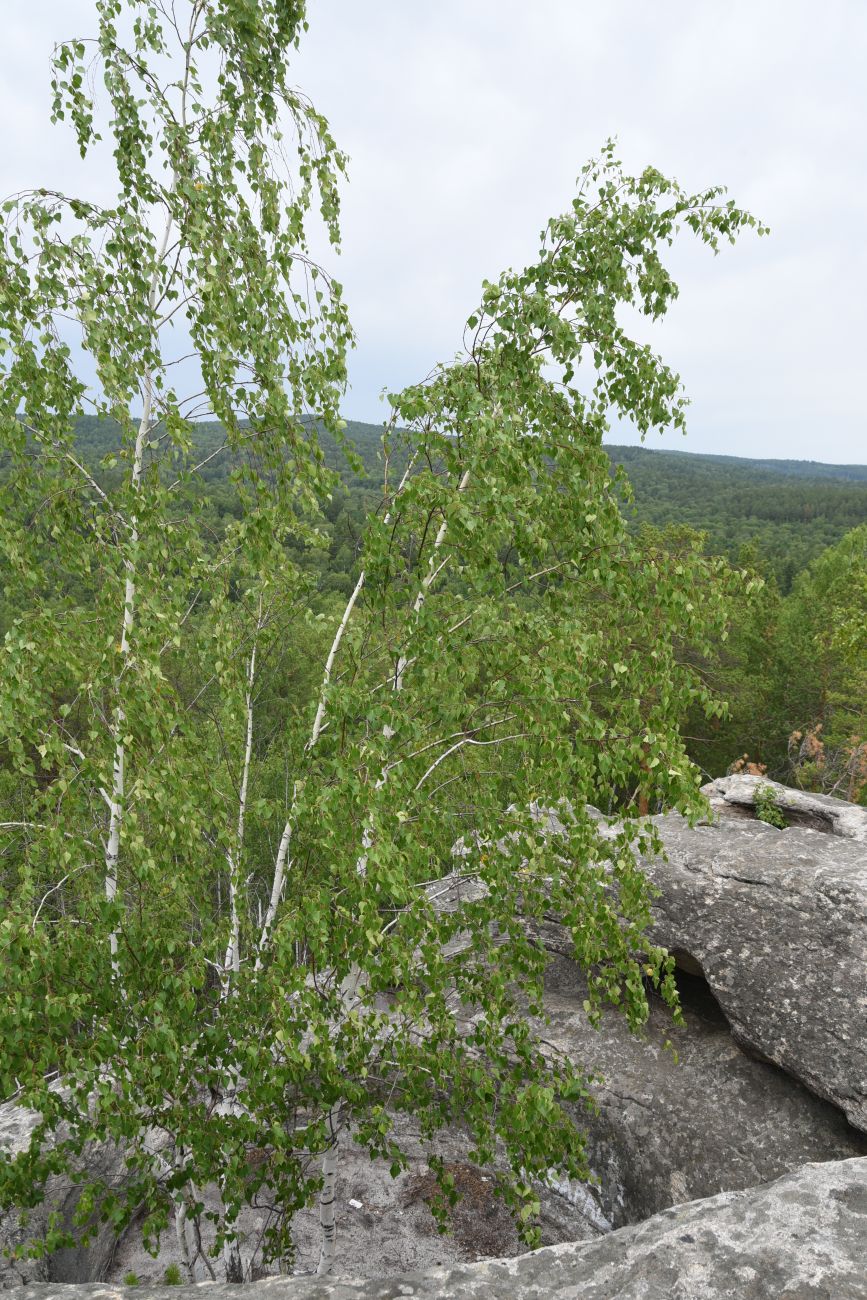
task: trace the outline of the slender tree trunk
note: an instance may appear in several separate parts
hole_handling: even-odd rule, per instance
[[[120,838],[124,812],[126,747],[124,736],[125,714],[119,700],[115,709],[113,728],[114,750],[109,808],[109,823],[105,851],[105,896],[110,904],[117,897]],[[131,516],[130,553],[125,563],[124,605],[119,650],[121,661],[118,684],[130,661],[132,631],[134,624],[136,596],[136,553],[139,539],[137,515]],[[143,409],[134,447],[131,484],[135,494],[140,490],[144,450],[151,424],[153,403],[153,376],[149,371],[144,378]],[[173,221],[169,213],[149,286],[148,306],[152,316],[155,310],[160,268],[165,257]],[[112,967],[115,977],[119,977],[117,931],[112,931],[109,939]]]
[[[293,798],[278,848],[269,902],[260,935],[256,969],[261,969],[262,954],[268,943],[282,894],[289,863],[288,857],[294,820],[295,801],[297,786],[293,784]],[[331,681],[334,663],[352,614],[365,582],[366,572],[362,570],[345,608],[326,659],[316,712],[310,736],[304,749],[309,753],[316,745],[323,729],[326,709],[328,688]],[[408,479],[417,457],[411,456],[395,494],[395,501],[399,497]],[[389,509],[383,521],[388,524],[392,514]]]
[[[254,640],[249,660],[245,701],[245,745],[239,794],[238,816],[234,849],[227,854],[229,874],[230,936],[224,959],[223,992],[225,997],[228,991],[232,975],[240,971],[240,916],[239,899],[241,884],[240,878],[246,815],[249,775],[252,751],[254,714],[253,707],[253,696],[256,668],[257,640]],[[262,601],[260,596],[256,630],[257,639],[262,626]]]
[[[337,1170],[339,1157],[341,1136],[338,1131],[334,1138],[334,1142],[322,1157],[322,1188],[318,1210],[320,1217],[320,1253],[316,1267],[317,1277],[325,1277],[334,1267],[334,1256],[337,1249],[337,1222],[335,1222],[335,1195],[337,1195]]]
[[[428,562],[428,570],[413,603],[412,613],[415,617],[421,610],[431,586],[447,561],[436,563],[437,557],[445,539],[449,520],[444,518],[439,526]],[[357,860],[356,868],[359,875],[365,876],[369,851],[374,843],[372,829],[368,821],[362,833],[362,852]],[[400,653],[394,675],[393,689],[396,694],[402,691],[408,660],[406,655]],[[458,483],[457,492],[462,493],[467,487],[471,471],[466,470]],[[379,790],[384,786],[387,779],[388,770],[386,766],[374,784],[374,790]]]
[[[336,1251],[335,1187],[339,1158],[341,1132],[338,1108],[330,1113],[329,1121],[334,1131],[334,1140],[324,1155],[322,1163],[323,1187],[320,1196],[320,1253],[317,1275],[326,1275],[332,1270]],[[436,564],[438,554],[446,537],[448,521],[444,518],[438,530],[428,563],[428,570],[413,603],[412,612],[415,617],[420,611],[432,584],[446,561]],[[356,872],[362,876],[366,874],[368,856],[374,842],[373,829],[368,820],[362,834],[362,851],[356,863]],[[354,964],[341,992],[341,999],[346,1006],[356,994],[363,973],[358,965]],[[402,691],[408,659],[401,653],[396,667],[393,688],[396,693]],[[462,493],[469,483],[470,471],[466,470],[458,483],[457,492]],[[384,768],[373,787],[376,791],[386,784],[388,769]],[[361,578],[347,608],[350,612],[361,583]],[[335,648],[329,658],[329,672]],[[317,722],[321,722],[320,710],[317,710]],[[339,637],[334,640],[339,645]]]
[[[195,1278],[187,1233],[187,1209],[185,1201],[181,1201],[175,1205],[175,1222],[176,1236],[182,1264],[188,1280],[191,1283],[195,1282]]]

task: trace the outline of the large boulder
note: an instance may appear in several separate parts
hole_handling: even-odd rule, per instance
[[[644,859],[642,866],[659,893],[653,908],[652,939],[673,951],[681,967],[706,978],[739,1043],[789,1072],[820,1096],[840,1107],[853,1125],[867,1132],[867,842],[867,810],[826,796],[808,795],[746,775],[722,778],[704,789],[732,815],[717,816],[712,824],[690,825],[676,813],[655,817],[665,845],[665,857]],[[787,816],[812,817],[825,831],[802,825],[780,830],[755,819],[753,804],[757,786],[770,785]],[[571,941],[552,916],[539,938],[556,953],[571,953]],[[542,833],[556,837],[562,828],[555,813],[540,807],[537,819]]]
[[[867,808],[831,796],[794,789],[762,777],[741,773],[715,779],[701,788],[713,811],[721,817],[740,816],[750,817],[754,815],[757,790],[770,791],[777,806],[790,825],[800,825],[867,844]]]
[[[587,991],[577,966],[565,958],[554,958],[549,968],[545,1001],[547,1041],[603,1080],[592,1088],[599,1110],[575,1116],[587,1136],[589,1157],[599,1182],[589,1189],[606,1220],[615,1228],[639,1221],[673,1204],[764,1183],[806,1163],[867,1155],[867,1137],[852,1129],[841,1112],[774,1066],[748,1055],[734,1042],[728,1024],[703,979],[683,974],[678,978],[686,1026],[678,1029],[662,1002],[652,998],[649,1022],[641,1036],[631,1034],[622,1014],[612,1009],[605,1013],[598,1031],[590,1027],[582,1004]]]
[[[807,1166],[770,1184],[673,1207],[641,1223],[589,1243],[552,1246],[508,1260],[494,1260],[372,1280],[270,1278],[244,1287],[212,1285],[207,1288],[207,1300],[395,1300],[409,1296],[422,1300],[590,1300],[798,1300],[864,1300],[867,1295],[867,1158]],[[20,1300],[154,1300],[172,1295],[173,1300],[191,1300],[202,1293],[192,1288],[138,1288],[132,1294],[125,1288],[101,1285],[69,1289],[34,1285],[21,1289]]]
[[[867,846],[807,828],[776,829],[760,822],[721,820],[718,824],[691,827],[676,813],[657,818],[667,857],[643,863],[659,894],[654,906],[653,938],[677,954],[683,966],[703,972],[739,1043],[782,1067],[818,1094],[842,1108],[853,1125],[867,1131]]]

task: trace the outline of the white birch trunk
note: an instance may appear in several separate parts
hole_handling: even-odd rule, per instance
[[[233,974],[237,974],[240,969],[240,917],[239,898],[241,883],[240,877],[247,803],[247,797],[252,750],[254,717],[253,708],[253,696],[256,668],[257,643],[254,638],[248,668],[245,707],[245,745],[239,794],[238,816],[234,850],[227,854],[229,878],[230,934],[224,960],[223,995],[227,995]],[[256,630],[257,638],[262,626],[262,604],[260,596]]]
[[[175,1225],[177,1241],[182,1264],[188,1281],[192,1283],[195,1279],[187,1232],[187,1209],[185,1201],[181,1201],[175,1205]]]
[[[240,1283],[244,1281],[244,1267],[239,1244],[234,1241],[225,1243],[223,1249],[223,1259],[226,1281],[232,1283]]]
[[[255,635],[248,666],[245,700],[245,742],[239,793],[238,813],[234,849],[227,854],[229,878],[230,935],[224,959],[222,979],[222,995],[224,999],[230,995],[232,980],[240,971],[240,915],[239,898],[241,886],[241,870],[254,725],[253,695],[255,682],[258,635],[262,628],[262,601],[260,596]],[[226,1241],[222,1251],[226,1282],[241,1283],[244,1279],[244,1268],[239,1244],[235,1241]],[[238,1098],[238,1072],[233,1066],[229,1071],[226,1092],[226,1111],[232,1118],[240,1113]]]
[[[449,520],[443,519],[438,530],[428,564],[428,571],[413,604],[413,614],[416,615],[420,612],[430,588],[443,566],[444,562],[439,565],[435,563],[437,555],[445,539]],[[407,665],[407,657],[400,655],[395,674],[394,689],[397,693],[402,690],[403,678]],[[471,471],[466,470],[459,481],[457,492],[462,493],[467,487]]]
[[[447,532],[448,520],[443,519],[437,532],[428,563],[428,570],[413,603],[412,612],[414,616],[420,612],[432,583],[444,566],[446,561],[436,564],[437,555],[441,548]],[[362,836],[362,852],[357,861],[356,869],[360,876],[366,875],[368,856],[373,843],[372,829],[369,823],[365,826]],[[408,663],[407,657],[401,653],[398,659],[394,677],[394,693],[402,692],[405,671]],[[374,785],[374,790],[378,791],[385,785],[389,770],[386,765]],[[458,483],[457,492],[461,493],[465,490],[469,481],[470,471],[466,470]]]
[[[320,1221],[320,1251],[316,1274],[322,1276],[330,1274],[333,1270],[336,1251],[336,1185],[339,1157],[339,1129],[334,1138],[333,1143],[324,1154],[322,1163],[323,1185],[320,1195],[319,1205]]]
[[[125,766],[126,750],[124,736],[125,713],[119,701],[115,710],[113,729],[114,747],[111,790],[109,801],[109,823],[105,851],[105,895],[108,902],[113,902],[117,895],[119,853],[125,791]],[[131,635],[134,623],[136,592],[136,550],[139,538],[137,516],[133,514],[130,521],[130,557],[125,562],[124,606],[119,650],[121,658],[120,677],[129,664]],[[139,493],[145,443],[150,430],[153,402],[153,375],[149,373],[144,378],[143,409],[134,447],[131,483],[134,492]],[[167,219],[149,287],[148,305],[152,315],[155,309],[160,269],[166,253],[173,222],[170,214]],[[109,938],[112,968],[115,978],[119,978],[117,931],[112,931]]]
[[[289,857],[297,786],[293,784],[293,798],[278,848],[269,902],[260,934],[256,970],[261,969],[262,955],[270,937],[282,894],[289,865]],[[327,694],[332,676],[334,663],[355,606],[363,588],[366,575],[363,569],[348,601],[328,654],[321,683],[317,708],[310,736],[304,749],[309,753],[316,745],[322,732],[327,704]],[[417,457],[413,455],[410,459],[395,493],[395,501],[399,497],[408,479]],[[391,511],[387,511],[383,522],[387,525],[391,518]]]
[[[320,1196],[320,1253],[317,1275],[326,1275],[332,1271],[336,1250],[335,1187],[339,1158],[340,1140],[339,1111],[332,1111],[328,1119],[335,1131],[333,1143],[324,1156],[322,1164],[323,1186]],[[436,536],[428,565],[428,571],[413,603],[413,616],[419,613],[432,584],[445,563],[436,564],[437,555],[445,539],[448,521],[443,519]],[[373,845],[373,829],[368,821],[362,835],[362,851],[356,863],[356,872],[362,876],[366,875],[369,851]],[[354,996],[362,979],[362,971],[358,965],[354,965],[341,991],[341,998],[345,1007]],[[398,660],[394,681],[394,692],[401,692],[408,659],[402,654]],[[388,768],[384,767],[374,786],[375,791],[381,789],[387,781]],[[460,478],[457,491],[463,493],[469,481],[469,469]],[[317,710],[317,721],[321,718]]]
[[[335,1188],[338,1168],[341,1130],[339,1105],[328,1114],[334,1140],[322,1160],[323,1187],[320,1196],[320,1252],[317,1275],[327,1275],[332,1271],[336,1252]],[[261,969],[263,952],[269,940],[285,882],[288,866],[297,786],[293,788],[293,799],[278,848],[270,898],[260,936],[256,970]],[[319,698],[310,737],[305,748],[308,752],[314,748],[322,732],[327,704],[327,693],[339,648],[365,581],[363,570],[346,606],[327,656]],[[435,538],[426,576],[413,604],[413,615],[420,611],[430,587],[443,566],[435,563],[447,532],[447,520],[443,520]],[[372,829],[368,824],[362,834],[362,852],[355,867],[359,874],[365,875],[368,852],[374,842]],[[362,974],[357,965],[352,968],[342,991],[342,999],[346,1005],[357,990]],[[395,673],[394,690],[401,691],[408,659],[400,655]],[[395,495],[399,495],[408,478],[414,463],[412,457]],[[469,470],[459,480],[458,492],[464,491],[469,480]],[[375,788],[380,789],[387,778],[386,768],[377,780]],[[390,512],[385,517],[386,524],[391,516]]]

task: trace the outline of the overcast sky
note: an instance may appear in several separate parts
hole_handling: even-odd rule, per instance
[[[867,314],[867,5],[863,0],[595,0],[309,0],[310,32],[296,61],[296,79],[325,113],[352,163],[344,201],[344,248],[339,267],[358,337],[345,413],[349,418],[381,420],[380,390],[413,381],[453,354],[482,279],[531,258],[544,220],[569,206],[578,169],[609,135],[617,135],[621,157],[633,169],[650,162],[692,189],[719,182],[773,228],[769,239],[749,235],[718,258],[684,245],[674,256],[682,296],[651,340],[680,371],[693,401],[688,439],[670,435],[650,443],[692,450],[863,463],[867,460],[864,393]],[[29,183],[57,183],[70,150],[70,135],[48,123],[47,57],[53,41],[88,27],[89,0],[1,0],[4,33],[0,106],[6,134],[0,165],[0,195]],[[611,440],[633,440],[620,428]]]

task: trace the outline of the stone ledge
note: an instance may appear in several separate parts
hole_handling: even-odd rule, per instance
[[[867,1300],[867,1157],[851,1160],[807,1165],[775,1182],[678,1206],[591,1243],[552,1246],[514,1258],[369,1281],[280,1277],[240,1286],[205,1284],[195,1287],[114,1287],[101,1284],[70,1286],[36,1284],[6,1293],[22,1300],[220,1300],[433,1300],[694,1300]]]

